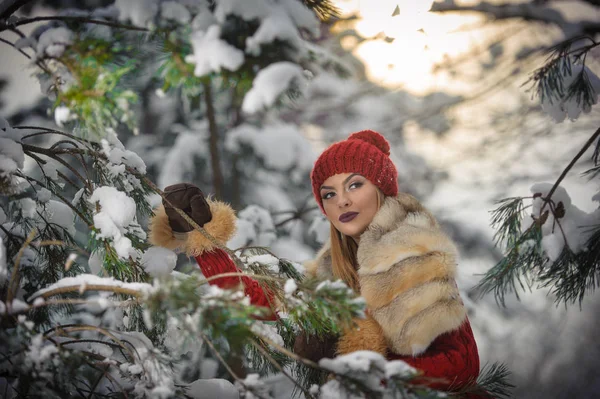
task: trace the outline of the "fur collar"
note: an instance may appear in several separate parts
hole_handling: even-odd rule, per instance
[[[438,335],[458,329],[467,316],[455,282],[458,253],[454,244],[443,232],[434,217],[412,196],[402,193],[396,197],[387,197],[368,228],[361,237],[357,253],[360,293],[366,300],[370,314],[381,326],[390,350],[401,355],[416,355],[422,353]],[[332,279],[330,245],[329,240],[319,252],[315,260],[305,264],[307,274],[322,279]]]

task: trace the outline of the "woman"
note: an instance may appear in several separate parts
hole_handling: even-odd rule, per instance
[[[479,361],[476,343],[455,281],[457,254],[456,246],[442,231],[433,216],[412,196],[398,192],[397,171],[389,156],[389,145],[381,134],[368,130],[352,134],[348,139],[331,145],[318,157],[311,174],[313,195],[331,225],[331,237],[312,262],[307,263],[307,274],[322,279],[341,279],[367,300],[367,318],[356,320],[355,326],[344,332],[333,348],[327,347],[328,343],[303,338],[296,341],[295,351],[317,361],[319,356],[349,353],[358,350],[378,351],[389,359],[400,359],[422,371],[424,376],[432,378],[428,385],[438,390],[455,391],[473,383],[479,374]],[[237,270],[226,253],[218,249],[199,232],[192,229],[170,206],[159,208],[151,223],[150,238],[153,244],[175,249],[179,247],[195,257],[205,277]],[[181,208],[218,240],[225,243],[233,234],[235,217],[230,207],[217,201],[205,200],[199,189],[191,185],[179,184],[165,189],[166,197],[172,205]],[[254,305],[267,306],[272,302],[255,280],[242,277],[245,291]],[[240,283],[240,279],[231,277],[213,280],[221,287],[231,287]]]

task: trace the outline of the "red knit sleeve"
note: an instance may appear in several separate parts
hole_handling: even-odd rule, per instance
[[[258,282],[248,277],[229,276],[215,279],[210,281],[210,283],[224,289],[234,288],[239,285],[240,281],[244,284],[244,292],[250,299],[250,303],[255,306],[272,308],[273,300],[273,295],[269,291],[265,292]],[[208,278],[221,274],[234,272],[239,272],[239,270],[226,252],[220,249],[214,249],[211,251],[205,251],[200,255],[195,257],[198,264],[204,276]],[[269,315],[262,318],[264,320],[276,320],[276,314],[272,310]]]
[[[413,367],[422,370],[425,377],[440,379],[445,381],[438,381],[428,384],[431,388],[446,391],[456,390],[475,382],[479,374],[479,359],[477,347],[469,321],[467,319],[459,329],[449,333],[443,334],[436,338],[425,352],[415,357],[409,356],[391,355],[390,359],[398,359],[404,361]]]

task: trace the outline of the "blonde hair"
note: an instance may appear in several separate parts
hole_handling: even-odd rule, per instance
[[[358,245],[352,238],[343,234],[334,227],[333,223],[330,223],[330,235],[331,249],[330,249],[332,269],[332,273],[334,277],[340,279],[357,293],[361,292],[357,270],[358,266],[356,257]],[[384,196],[380,189],[377,189],[377,209],[379,210],[383,202]]]

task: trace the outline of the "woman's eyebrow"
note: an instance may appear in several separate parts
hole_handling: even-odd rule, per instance
[[[343,182],[344,185],[351,179],[355,176],[363,176],[358,173],[354,173],[346,178]],[[325,189],[334,189],[334,187],[328,186],[321,186],[320,190]]]

